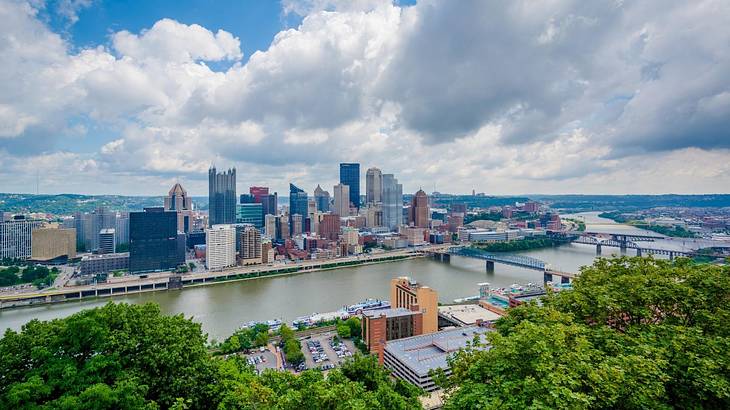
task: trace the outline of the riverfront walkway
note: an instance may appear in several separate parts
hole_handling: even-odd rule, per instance
[[[385,262],[423,256],[425,252],[446,249],[443,245],[435,245],[333,259],[311,260],[297,262],[237,267],[220,271],[210,271],[176,274],[169,272],[150,273],[144,279],[132,274],[119,278],[110,277],[109,282],[78,286],[65,286],[47,290],[0,295],[0,308],[9,308],[32,305],[62,302],[87,298],[115,296],[120,296],[135,293],[182,288],[192,286],[199,286],[227,281],[254,279],[260,277],[269,277],[302,273]]]

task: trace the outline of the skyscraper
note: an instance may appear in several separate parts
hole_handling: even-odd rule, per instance
[[[129,213],[121,213],[116,217],[115,230],[115,240],[117,245],[128,245],[129,241]]]
[[[349,216],[350,210],[350,195],[349,186],[341,183],[334,186],[333,192],[334,194],[334,212],[341,217],[345,217]]]
[[[240,256],[244,265],[248,264],[261,263],[262,261],[262,244],[260,231],[252,226],[246,226],[240,234],[238,239],[240,242]]]
[[[106,254],[115,253],[116,249],[116,236],[114,228],[107,228],[101,230],[99,236],[99,243],[98,254]]]
[[[413,197],[411,205],[411,221],[414,226],[420,228],[429,228],[429,222],[430,212],[427,194],[420,188]]]
[[[270,239],[275,240],[277,239],[277,231],[276,227],[277,223],[277,216],[270,214],[266,215],[265,216],[264,234]]]
[[[314,191],[314,197],[318,211],[323,212],[328,212],[330,207],[329,205],[330,199],[330,195],[327,191],[323,190],[319,184],[318,184]]]
[[[191,228],[192,202],[192,198],[188,196],[187,192],[180,183],[176,183],[170,190],[167,197],[164,200],[164,209],[167,211],[177,211],[177,228],[179,232],[189,232]]]
[[[262,203],[262,198],[269,195],[269,188],[267,187],[255,186],[250,186],[249,191],[250,195],[254,198],[254,202],[258,203]]]
[[[206,267],[212,271],[217,270],[236,265],[236,230],[233,225],[224,224],[222,225],[216,225],[206,230]]]
[[[303,233],[304,225],[304,219],[302,215],[297,213],[290,216],[291,220],[291,236],[294,237]]]
[[[43,226],[43,221],[27,219],[23,216],[17,215],[16,216],[0,223],[0,258],[9,258],[28,259],[32,253],[32,232]]]
[[[235,223],[236,203],[236,169],[233,168],[219,174],[214,166],[209,169],[209,225],[224,224],[230,224]]]
[[[354,207],[359,209],[360,201],[360,163],[340,163],[340,183],[349,186],[349,201],[352,205]]]
[[[382,207],[383,215],[383,225],[393,230],[397,229],[403,222],[403,211],[402,186],[394,176],[393,174],[383,174],[383,203]]]
[[[383,190],[382,181],[382,173],[380,169],[374,167],[367,169],[366,176],[366,204],[373,204],[382,202],[382,194]]]
[[[326,214],[322,216],[322,219],[319,223],[319,235],[323,238],[334,241],[338,239],[340,231],[340,216],[333,214]]]
[[[293,236],[295,232],[299,233],[304,232],[304,219],[306,218],[308,209],[308,200],[306,192],[303,190],[290,183],[290,199],[289,197],[290,204],[289,208],[290,222],[290,231]],[[302,218],[297,220],[298,225],[295,230],[292,217],[294,215],[300,215]]]
[[[116,228],[116,220],[117,216],[115,212],[109,212],[106,208],[100,207],[90,213],[78,213],[74,215],[75,222],[75,226],[77,233],[77,241],[79,248],[89,251],[93,251],[99,249],[99,234],[102,229]]]
[[[168,270],[173,269],[180,265],[185,263],[185,234],[178,234],[177,225],[177,213],[173,211],[165,211],[162,207],[146,208],[141,212],[133,212],[129,213],[130,225],[130,246],[130,272],[134,273],[141,272]]]
[[[278,196],[276,192],[273,194],[269,194],[261,197],[262,209],[264,215],[274,215],[278,214],[277,209]]]
[[[262,228],[264,225],[264,215],[262,211],[262,203],[242,203],[237,205],[236,220],[236,224],[251,224],[258,228]]]

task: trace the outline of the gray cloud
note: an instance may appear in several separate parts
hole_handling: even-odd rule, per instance
[[[662,160],[677,168],[673,178],[685,184],[678,190],[730,185],[726,162],[730,162],[730,84],[725,73],[730,72],[730,4],[719,0],[619,2],[556,1],[546,5],[529,1],[502,2],[425,0],[405,9],[384,1],[344,2],[325,0],[284,3],[285,12],[303,15],[301,26],[278,33],[268,50],[256,53],[242,65],[239,39],[224,31],[162,19],[139,33],[113,32],[111,44],[74,52],[38,19],[32,7],[20,0],[0,3],[0,43],[0,160],[5,160],[4,174],[27,173],[27,164],[49,163],[48,172],[87,182],[77,186],[108,190],[119,184],[129,189],[158,189],[180,175],[205,188],[199,177],[212,162],[249,171],[241,176],[285,190],[288,179],[306,186],[333,182],[337,161],[358,161],[396,173],[409,191],[431,182],[442,190],[467,191],[484,186],[497,192],[541,191],[530,184],[561,192],[594,192],[593,180],[655,191],[663,182],[646,163],[671,175]],[[78,117],[101,127],[115,130],[108,137],[86,134],[73,126]],[[211,70],[205,62],[228,60],[234,65],[222,73]],[[73,146],[77,140],[85,144],[78,154],[58,151]],[[691,161],[700,161],[723,172],[704,172]],[[637,181],[626,174],[628,168],[645,179]],[[67,172],[61,168],[65,160],[74,164]]]

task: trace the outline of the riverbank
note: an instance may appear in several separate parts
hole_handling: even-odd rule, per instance
[[[642,220],[635,220],[629,219],[617,212],[606,212],[598,214],[598,217],[609,219],[617,223],[624,224],[638,228],[654,232],[671,237],[684,238],[696,238],[697,236],[692,232],[680,226],[668,226],[656,225],[641,221]]]
[[[224,283],[285,276],[359,266],[386,263],[421,257],[422,253],[413,252],[399,255],[385,255],[351,260],[323,262],[309,262],[295,266],[288,267],[253,270],[242,272],[231,271],[211,272],[178,276],[164,276],[127,283],[110,283],[91,286],[73,287],[58,289],[51,292],[19,294],[4,296],[0,296],[0,310],[6,310],[27,307],[112,297],[127,296],[134,294],[170,290],[183,289]]]
[[[514,252],[531,250],[554,247],[569,243],[567,240],[560,240],[549,238],[526,238],[507,242],[499,242],[483,244],[475,244],[473,247],[489,252]]]

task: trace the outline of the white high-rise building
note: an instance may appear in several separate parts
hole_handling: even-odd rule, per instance
[[[212,271],[219,270],[236,265],[236,231],[234,226],[229,224],[218,224],[206,230],[206,265],[208,269]]]
[[[368,169],[366,173],[366,204],[373,204],[382,202],[383,184],[383,176],[381,170],[377,168],[373,167]]]
[[[334,185],[334,212],[341,217],[345,217],[349,216],[350,212],[350,200],[349,195],[350,191],[349,186],[341,184]]]
[[[402,186],[394,176],[393,174],[383,174],[383,199],[382,203],[383,221],[383,225],[392,230],[396,230],[403,222],[403,213]]]
[[[30,258],[32,251],[32,231],[42,227],[44,223],[39,220],[26,219],[22,217],[9,218],[4,222],[0,222],[0,258],[11,258],[26,259]]]
[[[265,219],[264,224],[264,232],[266,236],[270,239],[276,239],[276,225],[277,215],[267,214],[264,219]]]

